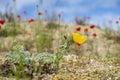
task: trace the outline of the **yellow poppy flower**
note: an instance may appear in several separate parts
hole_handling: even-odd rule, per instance
[[[83,44],[87,39],[86,37],[81,35],[77,33],[72,33],[73,39],[73,41],[79,44]]]

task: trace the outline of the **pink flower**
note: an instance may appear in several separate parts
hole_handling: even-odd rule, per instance
[[[61,17],[61,13],[58,13],[58,17]]]
[[[90,17],[90,16],[88,16],[87,18],[89,21]]]
[[[27,12],[25,11],[23,11],[23,14],[27,14]]]

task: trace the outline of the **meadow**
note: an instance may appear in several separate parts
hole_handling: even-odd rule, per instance
[[[22,20],[21,15],[14,12],[14,16],[9,13],[7,14],[8,16],[4,15],[0,15],[0,80],[120,80],[120,33],[119,28],[120,18],[115,22],[118,26],[118,30],[114,30],[106,27],[104,29],[97,25],[93,24],[88,24],[87,20],[90,20],[90,17],[80,18],[76,18],[75,21],[76,24],[67,24],[61,21],[61,19],[63,12],[58,13],[55,18],[53,18],[44,20],[44,19],[41,17],[46,16],[47,10],[43,11],[38,11],[36,15],[38,16],[38,19],[31,18],[27,18],[28,13],[24,10],[22,14],[26,17],[26,21]],[[14,4],[16,0],[13,0]],[[14,7],[15,9],[15,4]]]

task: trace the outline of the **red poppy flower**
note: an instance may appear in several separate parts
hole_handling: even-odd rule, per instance
[[[16,17],[20,19],[20,15],[16,15],[18,16]]]
[[[95,25],[91,25],[90,27],[91,29],[95,28]]]
[[[82,28],[78,27],[77,26],[76,31],[80,31],[81,29]]]
[[[38,15],[42,15],[42,12],[38,12]]]
[[[3,25],[5,22],[5,20],[0,20],[0,24]]]
[[[88,32],[88,28],[85,28],[84,31],[85,32],[87,33]]]
[[[81,44],[77,43],[76,44],[77,46],[81,46]]]
[[[92,36],[95,38],[97,37],[95,36],[97,36],[94,32]]]
[[[34,22],[34,19],[29,19],[28,21],[29,23]]]
[[[116,24],[119,24],[119,21],[116,21]]]

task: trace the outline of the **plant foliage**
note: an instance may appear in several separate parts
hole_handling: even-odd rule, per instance
[[[14,46],[12,50],[13,51],[11,51],[6,55],[6,59],[14,63],[15,63],[19,64],[21,61],[22,60],[24,64],[29,64],[31,62],[30,53],[28,51],[24,51],[23,47],[19,46]]]

